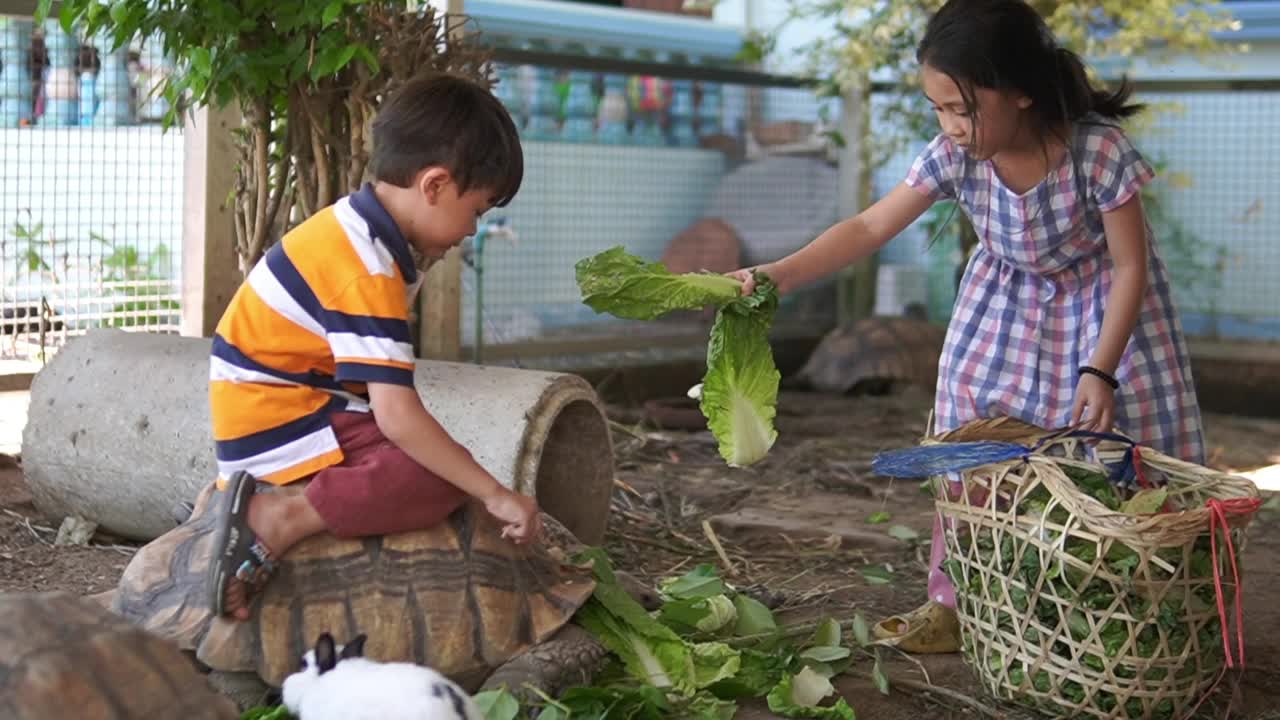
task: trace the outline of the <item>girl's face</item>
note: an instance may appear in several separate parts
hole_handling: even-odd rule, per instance
[[[1018,92],[977,87],[973,88],[975,105],[971,110],[960,88],[951,77],[926,63],[921,68],[923,90],[933,107],[943,132],[973,158],[981,160],[989,159],[1000,152],[1017,147],[1018,135],[1024,124],[1024,113],[1031,105],[1030,99]]]

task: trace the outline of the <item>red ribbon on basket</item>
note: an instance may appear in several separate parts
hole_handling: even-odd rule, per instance
[[[1140,447],[1135,443],[1128,451],[1131,455],[1131,460],[1138,485],[1143,488],[1151,488],[1152,486],[1148,481],[1143,470],[1143,464]]]
[[[1222,528],[1227,550],[1230,554],[1232,577],[1235,589],[1234,598],[1236,621],[1238,660],[1241,669],[1245,667],[1243,621],[1243,608],[1240,590],[1240,579],[1228,521],[1228,515],[1245,515],[1253,513],[1261,506],[1262,502],[1260,498],[1234,498],[1225,501],[1213,498],[1207,501],[1206,506],[1210,511],[1210,529],[1211,551],[1215,584],[1215,591],[1223,638],[1226,667],[1233,669],[1234,665],[1229,638],[1229,622],[1223,596],[1223,587],[1220,575],[1220,566],[1216,539],[1218,526]]]

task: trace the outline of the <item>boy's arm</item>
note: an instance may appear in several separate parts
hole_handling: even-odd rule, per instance
[[[452,438],[433,416],[424,407],[416,390],[411,387],[381,383],[368,383],[368,391],[378,427],[387,438],[428,470],[458,487],[472,497],[485,501],[504,491],[504,487],[475,461],[468,450]]]
[[[541,528],[536,501],[506,488],[473,459],[472,454],[452,437],[426,409],[414,388],[403,385],[371,382],[368,391],[378,427],[388,439],[426,469],[484,503],[488,511],[507,524],[504,534],[520,542],[535,538]]]

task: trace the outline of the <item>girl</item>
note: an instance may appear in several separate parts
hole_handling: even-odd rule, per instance
[[[1128,102],[1129,87],[1109,93],[1092,88],[1079,56],[1059,46],[1040,16],[1022,0],[950,0],[931,18],[917,52],[923,88],[943,131],[918,156],[903,182],[865,211],[836,225],[790,256],[760,267],[785,293],[875,252],[942,197],[958,201],[981,239],[966,268],[940,360],[934,412],[936,432],[945,432],[976,418],[1006,415],[1049,429],[1082,422],[1087,430],[1119,429],[1143,444],[1191,462],[1203,463],[1203,442],[1197,401],[1180,323],[1171,300],[1168,271],[1156,251],[1137,191],[1155,174],[1116,123],[1142,108]],[[878,633],[913,651],[950,651],[956,646],[953,590],[939,566],[944,554],[942,528],[935,518],[927,604],[904,618],[893,618],[877,627]],[[751,292],[750,269],[733,272]]]

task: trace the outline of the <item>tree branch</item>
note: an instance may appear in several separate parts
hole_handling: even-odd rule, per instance
[[[257,98],[253,104],[253,115],[251,121],[254,139],[254,160],[253,165],[256,184],[255,191],[254,225],[252,231],[248,257],[248,265],[252,266],[260,257],[264,246],[268,227],[266,223],[268,200],[269,166],[268,147],[270,124],[270,117],[266,98]]]

